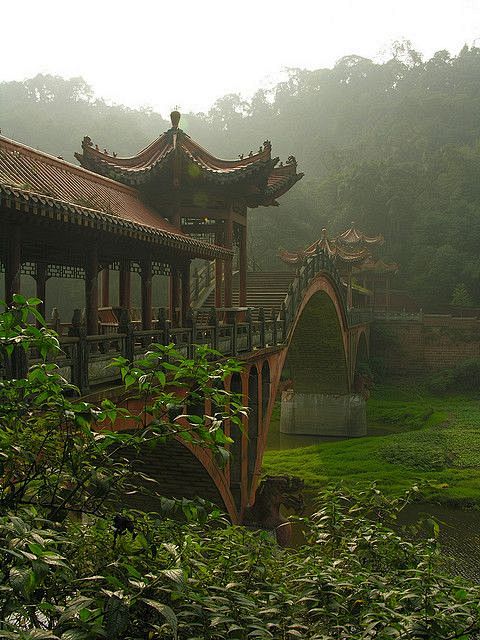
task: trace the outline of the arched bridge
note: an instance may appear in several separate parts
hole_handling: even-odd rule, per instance
[[[316,251],[295,274],[278,276],[284,287],[280,310],[266,314],[261,308],[253,318],[249,309],[232,308],[219,310],[202,313],[189,314],[188,326],[174,329],[161,313],[154,329],[136,331],[124,314],[116,332],[105,335],[87,336],[79,317],[72,327],[69,336],[60,338],[65,356],[58,363],[66,378],[79,386],[86,395],[117,381],[117,371],[105,366],[119,352],[131,360],[140,355],[151,342],[173,343],[187,355],[192,355],[194,344],[206,344],[226,355],[237,356],[243,363],[242,373],[233,375],[227,382],[227,389],[242,395],[244,403],[250,410],[242,432],[233,425],[228,428],[234,441],[231,447],[231,461],[223,471],[219,468],[208,451],[175,440],[152,451],[145,451],[142,461],[143,471],[159,480],[166,495],[188,497],[199,495],[220,504],[235,522],[241,522],[246,506],[253,503],[259,478],[270,422],[276,399],[281,393],[281,427],[284,432],[324,435],[355,436],[365,434],[365,403],[357,388],[355,373],[360,363],[368,358],[369,316],[367,311],[346,309],[346,289],[331,258],[321,251]],[[252,278],[258,289],[259,276]]]
[[[369,318],[367,311],[347,310],[345,287],[332,260],[320,251],[306,261],[295,275],[278,277],[285,287],[280,312],[270,311],[268,319],[261,309],[254,318],[242,309],[223,312],[227,321],[221,322],[218,313],[211,313],[206,324],[196,322],[195,314],[190,317],[190,327],[173,328],[163,319],[156,331],[134,331],[127,322],[120,326],[120,334],[96,339],[85,337],[72,346],[83,351],[88,364],[86,370],[74,372],[80,385],[87,389],[91,377],[110,371],[103,368],[102,362],[110,357],[109,348],[118,348],[118,340],[126,357],[133,358],[151,341],[175,342],[178,348],[189,354],[194,344],[207,344],[227,355],[237,356],[243,363],[243,371],[227,381],[227,388],[242,395],[244,404],[250,408],[243,432],[232,425],[230,434],[233,439],[231,461],[223,471],[219,468],[208,451],[191,447],[180,441],[173,441],[157,451],[146,452],[143,458],[144,470],[158,479],[167,494],[188,497],[200,495],[220,504],[227,510],[233,521],[240,521],[246,506],[252,503],[260,474],[270,422],[276,399],[281,395],[281,427],[284,432],[324,435],[355,436],[365,434],[365,401],[357,391],[355,374],[360,363],[368,358]],[[251,278],[258,288],[254,295],[259,299],[258,289],[260,277]]]

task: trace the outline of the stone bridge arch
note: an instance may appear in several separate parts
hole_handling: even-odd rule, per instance
[[[349,329],[343,299],[335,283],[327,273],[321,273],[312,280],[297,311],[283,355],[282,370],[282,381],[281,431],[285,433],[327,436],[355,436],[364,435],[366,431],[365,404],[362,398],[352,392],[354,373],[352,347],[357,345],[355,333]]]
[[[306,433],[318,435],[356,436],[365,434],[365,404],[362,398],[352,392],[356,362],[368,352],[368,325],[349,326],[343,299],[336,283],[325,271],[312,279],[301,300],[291,324],[285,344],[257,349],[244,355],[242,371],[234,374],[225,383],[225,389],[240,395],[243,404],[251,409],[243,419],[243,429],[231,423],[226,428],[233,441],[230,447],[231,459],[225,470],[219,467],[209,451],[180,441],[173,442],[169,448],[162,445],[157,452],[146,452],[144,471],[163,483],[166,495],[189,497],[199,495],[216,503],[228,513],[233,523],[241,522],[245,507],[252,504],[261,474],[262,463],[272,413],[279,390],[282,396],[281,429],[288,433]],[[215,408],[205,407],[206,414]]]

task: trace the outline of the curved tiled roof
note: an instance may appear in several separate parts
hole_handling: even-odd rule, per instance
[[[322,229],[322,234],[321,238],[302,251],[294,252],[282,251],[278,254],[282,261],[288,264],[298,264],[302,263],[304,259],[314,254],[318,250],[325,252],[327,255],[344,263],[358,264],[363,262],[371,256],[370,252],[365,248],[356,248],[343,246],[334,239],[332,240],[328,238],[326,229]]]
[[[159,214],[140,200],[135,189],[67,162],[4,137],[0,136],[0,190],[3,200],[8,202],[14,200],[24,205],[28,204],[35,208],[49,207],[58,211],[68,212],[73,217],[71,221],[79,223],[92,224],[96,221],[102,221],[111,231],[129,230],[142,237],[157,241],[164,241],[172,246],[202,255],[224,255],[229,252],[222,248],[188,237]]]
[[[384,243],[384,237],[381,235],[370,237],[359,231],[355,228],[355,223],[351,222],[351,227],[336,237],[336,242],[346,245],[352,246],[361,245],[380,245]]]
[[[385,273],[397,273],[399,269],[399,265],[396,263],[388,263],[380,259],[376,260],[371,257],[362,264],[355,267],[355,271],[360,272],[372,272],[380,274]]]
[[[206,183],[221,185],[244,185],[247,205],[251,207],[277,205],[276,199],[282,195],[304,176],[296,172],[296,160],[291,156],[285,165],[276,166],[279,159],[271,157],[271,143],[267,139],[257,152],[235,160],[228,160],[217,158],[188,136],[185,132],[178,128],[180,113],[172,112],[172,127],[144,149],[134,156],[120,158],[106,150],[102,151],[86,136],[82,143],[82,153],[74,154],[83,167],[130,185],[140,185],[164,175],[171,179],[171,187],[178,188],[182,180],[202,180]]]

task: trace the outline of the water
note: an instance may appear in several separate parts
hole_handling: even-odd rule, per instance
[[[411,504],[402,511],[399,518],[400,524],[408,525],[415,524],[427,516],[431,516],[439,522],[440,527],[439,540],[445,563],[444,567],[449,573],[462,576],[470,580],[480,583],[480,510],[465,510],[445,505],[425,504]],[[428,531],[425,527],[419,531],[419,536],[429,537]]]

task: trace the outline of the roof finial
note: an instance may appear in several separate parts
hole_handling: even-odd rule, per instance
[[[181,116],[181,115],[178,109],[178,106],[175,106],[173,111],[172,111],[170,115],[172,126],[173,129],[177,129]]]

